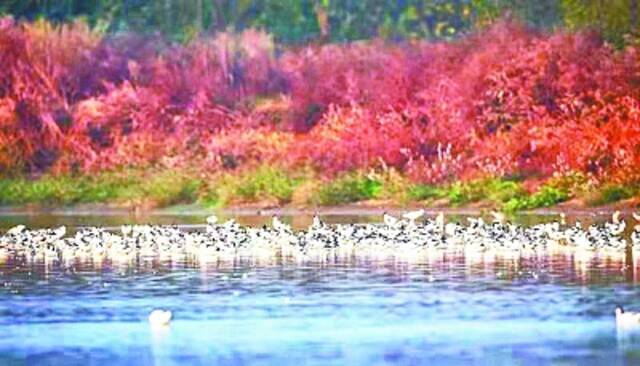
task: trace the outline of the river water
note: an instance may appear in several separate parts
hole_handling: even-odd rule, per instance
[[[414,260],[358,258],[317,262],[290,262],[281,259],[259,260],[248,258],[216,263],[160,262],[156,259],[140,259],[136,264],[32,262],[10,257],[0,263],[0,365],[303,365],[546,365],[640,365],[640,342],[637,334],[616,332],[613,310],[618,303],[640,310],[640,263],[628,252],[614,257],[569,252],[565,253],[539,253],[531,256],[473,255],[444,253]],[[0,217],[0,227],[26,222],[32,226],[105,224],[114,225],[132,221],[132,217],[23,216]],[[146,317],[153,308],[171,309],[175,318],[168,329],[150,329]],[[202,217],[160,216],[137,219],[146,222],[192,224],[202,222]],[[329,217],[329,221],[372,221],[380,218],[372,217]],[[268,217],[243,217],[240,221],[254,225],[268,221]],[[311,218],[297,216],[293,223],[303,227]],[[519,220],[529,222],[551,219],[546,217],[526,217]]]

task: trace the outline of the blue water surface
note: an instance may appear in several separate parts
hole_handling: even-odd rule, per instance
[[[216,263],[162,262],[148,258],[129,265],[100,262],[29,262],[19,258],[5,258],[0,265],[0,365],[448,365],[640,365],[640,344],[636,335],[616,332],[613,310],[617,302],[640,310],[640,266],[630,253],[615,257],[546,253],[523,257],[494,255],[470,256],[459,253],[440,254],[425,259],[356,258],[299,263],[283,259],[257,260],[248,258]],[[175,319],[167,329],[152,330],[146,318],[151,310],[159,308],[172,310]]]

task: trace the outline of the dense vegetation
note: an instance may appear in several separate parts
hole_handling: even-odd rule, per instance
[[[485,200],[511,211],[551,205],[578,196],[595,205],[638,196],[640,177],[640,56],[633,40],[636,18],[599,14],[601,31],[538,30],[512,20],[500,20],[454,40],[433,42],[410,37],[431,35],[418,32],[396,43],[379,37],[366,42],[338,43],[314,42],[306,45],[284,46],[263,30],[247,29],[241,32],[208,31],[177,44],[155,34],[103,33],[110,27],[120,27],[122,6],[151,15],[151,10],[134,9],[134,1],[99,2],[101,11],[75,1],[46,2],[50,7],[30,7],[28,1],[0,5],[30,18],[67,4],[59,19],[84,14],[91,20],[57,24],[42,20],[26,23],[7,16],[0,21],[0,174],[0,204],[107,202],[135,202],[148,199],[160,204],[194,201],[221,204],[258,201],[273,204],[338,204],[371,199],[398,202],[427,200],[434,204],[463,205]],[[312,9],[316,30],[299,31],[314,38],[343,39],[390,35],[402,28],[394,22],[387,34],[378,26],[352,33],[333,14],[341,9],[337,3],[324,1],[303,9]],[[490,16],[510,1],[454,1],[468,17],[458,22],[451,36]],[[277,32],[290,26],[255,23],[272,3],[265,0],[241,23],[239,7],[223,17],[232,25],[260,26],[274,32],[280,40],[296,41],[303,39]],[[242,1],[201,3],[201,29],[212,27],[211,4],[242,6]],[[576,26],[588,23],[589,8],[581,13],[551,23],[573,19]],[[330,30],[322,31],[319,6],[329,9]],[[95,14],[112,14],[107,26],[101,28]],[[554,14],[568,14],[572,0],[555,4],[565,10]],[[617,5],[634,9],[634,1],[620,1]],[[626,27],[613,32],[613,24]],[[177,2],[165,1],[172,10]]]
[[[4,0],[0,5],[0,13],[31,21],[41,18],[56,22],[67,22],[83,16],[94,27],[111,32],[133,31],[153,34],[158,32],[173,40],[188,41],[200,34],[210,34],[222,31],[240,31],[251,28],[261,29],[274,36],[277,42],[296,43],[311,41],[338,41],[368,39],[378,37],[390,39],[407,38],[451,39],[474,30],[508,13],[529,25],[547,29],[566,27],[575,29],[585,27],[598,29],[608,39],[620,44],[626,36],[635,35],[638,28],[638,0],[448,0],[408,0],[390,1],[368,0],[99,0]]]

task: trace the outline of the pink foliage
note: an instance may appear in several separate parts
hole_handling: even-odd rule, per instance
[[[394,167],[416,181],[433,183],[482,175],[500,176],[517,175],[539,179],[564,171],[583,171],[595,180],[640,181],[640,58],[636,47],[616,51],[591,32],[540,34],[506,21],[452,43],[409,42],[393,45],[380,40],[279,50],[267,34],[251,30],[238,34],[221,33],[214,37],[197,39],[186,45],[169,45],[160,40],[135,37],[104,38],[80,22],[56,27],[44,22],[18,24],[9,18],[0,20],[0,150],[0,171],[57,172],[85,172],[122,167],[198,165],[210,170],[233,169],[241,165],[263,163],[283,165],[295,169],[308,166],[329,175],[351,170],[372,168],[381,165]]]

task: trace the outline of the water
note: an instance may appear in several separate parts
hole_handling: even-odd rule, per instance
[[[613,257],[550,253],[532,257],[471,256],[442,254],[409,262],[405,260],[360,258],[342,261],[296,263],[279,260],[258,261],[249,259],[205,264],[143,260],[130,267],[104,263],[31,263],[11,258],[0,264],[0,365],[182,365],[186,364],[209,365],[387,365],[443,364],[462,365],[615,365],[640,364],[640,343],[635,335],[616,333],[613,310],[617,302],[640,309],[640,263],[629,254]],[[175,319],[167,330],[151,330],[145,317],[154,308],[172,309]],[[194,218],[182,222],[201,222]]]

